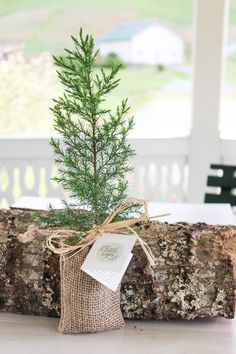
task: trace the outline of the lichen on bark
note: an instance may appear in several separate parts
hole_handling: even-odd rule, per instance
[[[184,223],[170,224],[151,222],[144,225],[136,225],[136,229],[152,249],[156,260],[156,265],[153,276],[145,273],[146,259],[140,246],[136,245],[133,250],[134,256],[122,280],[121,293],[121,307],[125,318],[136,319],[189,319],[221,316],[233,319],[235,307],[235,265],[232,261],[236,256],[236,226],[214,226],[203,224],[190,224]],[[0,210],[0,310],[18,313],[41,315],[57,317],[60,315],[60,290],[59,259],[57,255],[53,254],[46,248],[45,237],[38,235],[24,243],[18,236],[26,231],[34,221],[30,211],[12,210]]]

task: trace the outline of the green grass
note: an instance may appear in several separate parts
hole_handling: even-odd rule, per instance
[[[46,51],[56,54],[63,52],[63,48],[68,47],[73,43],[70,38],[71,34],[77,35],[78,31],[81,26],[96,37],[122,22],[137,19],[156,17],[173,24],[182,31],[193,27],[193,8],[194,0],[58,0],[0,0],[0,44],[24,44],[26,53],[33,56]],[[17,69],[14,74],[16,79],[7,80],[9,75],[5,74],[6,78],[1,78],[4,83],[1,92],[2,103],[0,103],[2,114],[0,125],[1,133],[10,133],[13,129],[16,133],[25,132],[50,133],[52,129],[52,116],[49,111],[48,107],[51,103],[50,98],[58,94],[57,84],[50,70],[54,72],[54,68],[48,69],[48,75],[44,78],[36,73],[27,81],[24,71],[20,74],[20,65],[18,64]],[[113,110],[122,99],[128,97],[132,108],[140,107],[153,97],[164,86],[175,78],[184,78],[188,75],[180,74],[173,70],[167,69],[161,72],[153,67],[146,67],[140,68],[130,67],[120,72],[121,81],[120,85],[108,99],[106,104]],[[226,68],[226,80],[232,84],[236,84],[236,59],[229,59]],[[236,24],[236,0],[231,0],[230,21],[232,25]],[[17,106],[13,98],[21,98]],[[32,121],[34,116],[34,127],[28,128]],[[13,101],[15,110],[10,108]],[[35,86],[31,85],[35,81]]]
[[[117,1],[107,0],[0,0],[0,16],[12,14],[19,12],[45,8],[49,7],[62,8],[66,9],[74,5],[87,5],[89,12],[89,7],[94,6],[112,9],[120,8],[121,9],[134,11],[138,17],[156,17],[162,18],[179,25],[188,25],[192,24],[193,14],[194,0],[121,0]],[[236,0],[230,0],[230,24],[236,24]]]
[[[63,88],[59,87],[57,76],[55,74],[55,69],[47,62],[43,61],[34,66],[29,66],[27,63],[19,64],[15,68],[14,63],[10,64],[7,70],[3,69],[0,73],[2,80],[5,84],[1,89],[1,94],[0,109],[2,113],[0,123],[0,132],[4,135],[17,134],[30,135],[51,134],[53,131],[52,127],[53,121],[52,112],[48,109],[53,106],[52,98],[55,98],[62,94]],[[113,111],[119,103],[120,105],[122,99],[128,98],[130,107],[135,110],[141,107],[156,95],[162,87],[166,85],[176,77],[185,77],[185,75],[178,73],[173,70],[167,69],[159,71],[154,67],[145,67],[141,68],[129,67],[120,71],[118,76],[121,80],[120,85],[107,97],[106,106]],[[97,68],[96,73],[100,70]]]
[[[26,43],[26,51],[30,54],[36,54],[46,50],[58,53],[62,51],[64,47],[70,45],[70,34],[76,35],[80,27],[84,27],[86,31],[92,34],[96,37],[118,25],[123,22],[138,19],[156,17],[181,27],[192,25],[193,0],[180,0],[176,1],[172,0],[121,0],[117,1],[107,0],[9,0],[0,0],[0,43]]]
[[[111,0],[0,0],[0,43],[3,44],[20,44],[25,43],[26,53],[34,55],[46,50],[51,52],[58,53],[62,52],[63,48],[70,45],[70,33],[76,35],[80,27],[84,27],[86,31],[92,34],[96,37],[109,30],[122,22],[138,19],[155,17],[168,22],[174,25],[181,30],[193,27],[194,0],[121,0],[117,1]],[[230,25],[236,25],[236,0],[231,0],[230,13]]]
[[[178,73],[176,71],[169,69],[165,69],[162,71],[158,71],[156,67],[151,67],[135,68],[131,67],[120,71],[119,76],[121,80],[120,84],[108,98],[107,100],[107,104],[110,108],[114,109],[119,102],[123,99],[127,97],[132,108],[137,108],[143,105],[157,93],[162,87],[166,85],[176,77],[181,78],[186,78],[186,75]]]
[[[90,6],[96,6],[108,9],[115,9],[117,8],[125,10],[132,10],[140,17],[152,17],[157,16],[178,24],[190,24],[192,21],[192,16],[193,0],[143,0],[121,0],[117,1],[107,0],[9,0],[0,0],[0,16],[8,14],[51,6],[68,8],[74,5],[88,5],[88,11]]]
[[[230,0],[230,7],[229,18],[229,22],[231,25],[235,25],[236,23],[236,0]]]

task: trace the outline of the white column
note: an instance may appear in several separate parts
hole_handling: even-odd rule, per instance
[[[210,163],[220,162],[220,150],[218,124],[220,113],[221,90],[224,61],[224,53],[225,49],[228,20],[229,0],[195,0],[195,34],[194,57],[193,99],[192,128],[190,139],[189,154],[190,175],[189,184],[189,196],[188,201],[193,202],[203,202],[206,187],[206,181]]]

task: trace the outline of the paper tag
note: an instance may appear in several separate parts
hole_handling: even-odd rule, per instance
[[[125,272],[133,256],[131,252],[135,243],[136,239],[136,235],[131,235],[113,234],[105,233],[99,237],[93,245],[90,251],[81,267],[82,270],[102,284],[114,291],[116,291]]]

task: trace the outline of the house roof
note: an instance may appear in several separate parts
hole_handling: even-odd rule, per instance
[[[146,20],[142,20],[125,23],[117,27],[111,31],[107,33],[106,33],[98,38],[99,41],[111,41],[128,40],[134,36],[136,34],[145,28],[149,26],[157,23],[157,20],[153,19],[150,19]]]

